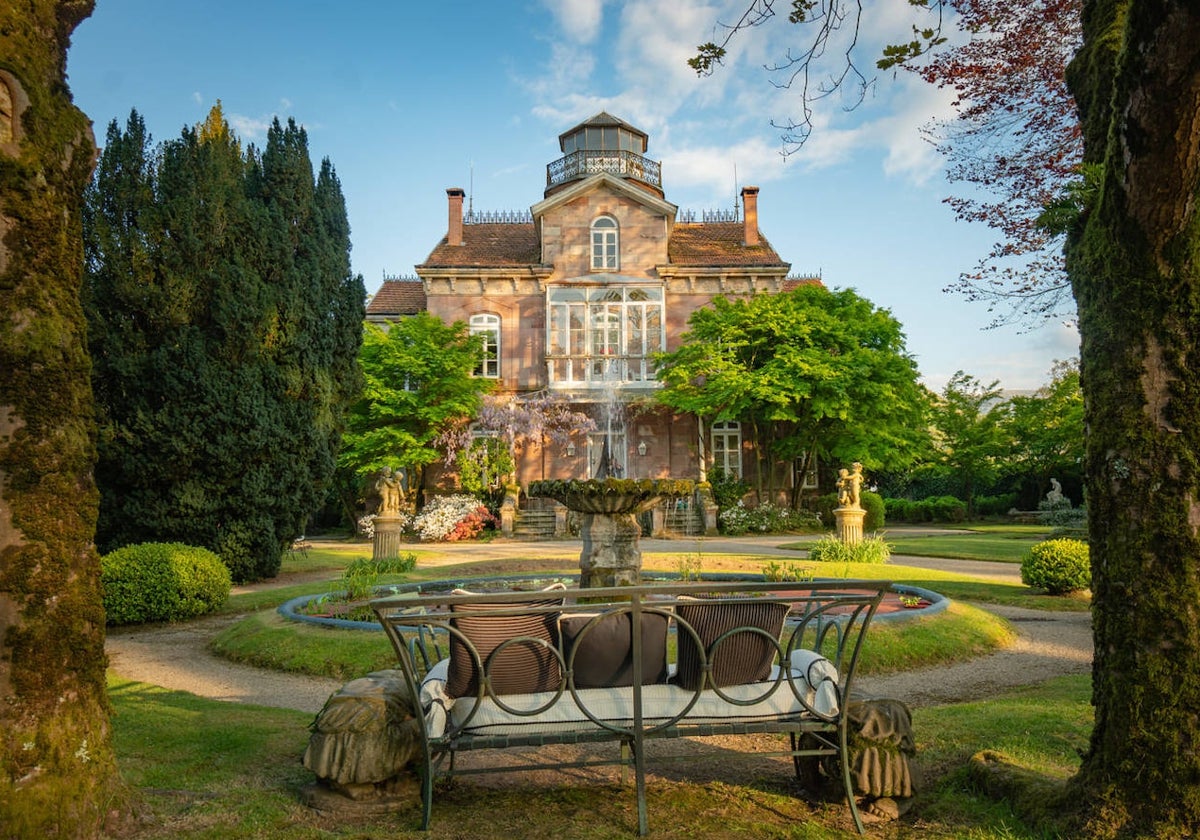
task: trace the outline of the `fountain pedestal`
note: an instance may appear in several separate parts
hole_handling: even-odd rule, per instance
[[[691,480],[661,480],[600,478],[589,480],[542,480],[531,483],[528,493],[529,497],[544,497],[553,499],[570,510],[581,514],[581,534],[583,542],[580,560],[581,571],[580,588],[640,584],[641,557],[639,545],[641,530],[637,515],[651,508],[665,498],[675,498],[692,495],[695,486]]]
[[[638,585],[641,581],[641,559],[639,543],[642,528],[634,513],[585,513],[581,520],[581,535],[583,540],[580,562],[581,575],[580,588]]]

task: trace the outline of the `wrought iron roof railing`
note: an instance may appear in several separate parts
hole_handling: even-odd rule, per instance
[[[533,222],[532,212],[527,209],[519,210],[495,211],[471,211],[463,215],[463,224],[529,224]]]
[[[660,163],[630,151],[611,151],[577,150],[547,165],[547,186],[555,186],[577,178],[604,172],[634,178],[659,189],[662,187]]]
[[[692,224],[697,223],[698,214],[700,223],[740,222],[740,209],[735,207],[731,209],[723,209],[701,210],[699,214],[694,210],[690,209],[680,211],[677,215],[677,222]]]

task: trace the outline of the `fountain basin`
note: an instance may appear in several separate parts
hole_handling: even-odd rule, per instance
[[[579,575],[516,575],[486,578],[452,579],[419,583],[382,586],[376,589],[375,597],[412,596],[414,611],[422,611],[430,601],[440,595],[449,595],[456,587],[474,592],[521,591],[536,592],[556,583],[563,583],[570,589],[579,587]],[[923,588],[895,583],[882,603],[873,620],[889,622],[928,617],[944,611],[949,605],[950,598]],[[355,630],[382,631],[381,625],[373,621],[360,621],[304,614],[303,610],[311,603],[326,596],[322,593],[292,598],[277,609],[285,619],[319,626]],[[698,585],[702,586],[704,582],[763,582],[762,575],[728,573],[705,575]],[[680,575],[666,573],[643,574],[643,582],[651,585],[655,582],[674,583],[680,580]],[[903,606],[901,596],[914,596],[920,598],[920,605],[914,608]],[[797,591],[804,591],[806,581],[799,581],[794,585]]]
[[[543,480],[532,482],[528,490],[529,497],[544,497],[554,499],[570,509],[581,513],[604,514],[639,513],[652,507],[664,499],[688,496],[694,492],[694,481],[681,479],[623,479],[610,477],[593,479]]]

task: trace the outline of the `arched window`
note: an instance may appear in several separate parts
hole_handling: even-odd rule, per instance
[[[500,348],[501,324],[499,316],[492,314],[478,314],[470,316],[469,323],[469,330],[472,335],[480,335],[485,338],[480,361],[474,371],[474,376],[495,379],[500,378]]]
[[[742,442],[740,424],[736,421],[722,421],[711,424],[711,432],[713,463],[714,469],[721,469],[726,477],[735,478],[742,478],[742,470],[741,447]]]
[[[591,225],[592,256],[591,261],[591,270],[610,271],[619,270],[619,232],[616,220],[610,216],[600,216]]]

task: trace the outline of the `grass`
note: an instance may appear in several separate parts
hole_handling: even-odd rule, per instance
[[[324,817],[301,804],[301,790],[313,777],[299,762],[308,738],[309,714],[219,702],[115,678],[110,681],[115,746],[124,777],[143,796],[145,820],[134,840],[184,840],[258,838],[418,838],[416,807],[388,817]],[[966,769],[973,754],[994,750],[1052,781],[1074,773],[1091,725],[1090,681],[1072,676],[979,702],[915,710],[914,719],[919,761],[927,780],[917,797],[913,815],[899,823],[871,826],[871,838],[899,840],[914,836],[968,840],[1032,840],[1053,835],[1024,825],[1011,807],[974,793]],[[714,746],[699,770],[693,762],[659,768],[647,787],[653,836],[670,840],[699,836],[839,840],[855,836],[842,803],[812,803],[798,796],[786,762],[755,765],[749,776],[736,770],[737,758]],[[564,775],[533,781],[519,773],[500,783],[462,779],[437,791],[433,830],[438,838],[627,838],[636,836],[635,796],[628,786]],[[282,621],[272,608],[291,597],[328,591],[349,561],[370,551],[365,544],[349,544],[285,557],[285,571],[316,576],[307,583],[234,595],[223,611],[248,615],[223,632],[215,644],[225,655],[272,668],[348,679],[395,661],[383,634],[316,628]],[[1087,609],[1086,598],[1050,598],[1024,587],[902,565],[811,564],[799,559],[797,565],[814,567],[818,576],[882,577],[942,592],[957,602],[939,618],[873,626],[860,664],[864,673],[884,673],[919,664],[960,661],[1004,643],[1011,633],[1007,624],[965,602],[1019,605],[1038,608]],[[479,562],[417,569],[388,583],[522,571],[576,571],[576,560],[568,549],[561,560]],[[1033,532],[1008,527],[959,537],[979,559],[1000,560],[1015,543],[1034,540]],[[701,574],[728,571],[758,572],[769,557],[700,555]],[[676,572],[682,559],[694,562],[694,552],[644,555],[645,568]],[[951,551],[948,536],[927,538],[941,552]]]
[[[227,659],[272,670],[349,680],[372,671],[396,667],[396,655],[383,632],[327,628],[288,621],[273,610],[253,614],[218,633],[211,643],[212,650]]]
[[[959,530],[948,530],[945,534],[906,536],[884,532],[883,536],[895,555],[901,555],[1015,563],[1019,563],[1029,547],[1047,538],[1052,529],[1037,525],[979,525],[970,527],[971,533],[963,533]],[[808,550],[813,546],[809,541],[787,543],[781,547],[797,550]]]
[[[413,840],[430,836],[416,830],[416,806],[392,815],[372,817],[323,816],[301,805],[301,790],[312,778],[299,762],[307,742],[309,714],[213,701],[115,678],[110,681],[115,745],[124,779],[142,793],[145,819],[136,840],[232,840],[284,837],[294,840],[391,837]],[[965,766],[972,755],[984,749],[1001,751],[1012,760],[1052,779],[1064,779],[1078,767],[1077,750],[1086,745],[1091,717],[1088,679],[1072,676],[975,703],[916,710],[913,716],[919,763],[927,780],[916,798],[913,815],[900,823],[871,826],[871,838],[894,840],[911,837],[977,840],[1031,840],[1048,836],[1023,825],[1006,805],[978,797],[966,781]],[[796,795],[787,761],[738,775],[738,760],[715,746],[702,754],[704,767],[655,765],[648,787],[650,824],[655,837],[672,840],[697,837],[838,840],[855,837],[842,803],[810,803]],[[592,840],[636,837],[635,796],[631,787],[564,774],[533,783],[516,774],[506,784],[462,779],[437,791],[432,835],[441,838],[576,838]]]

